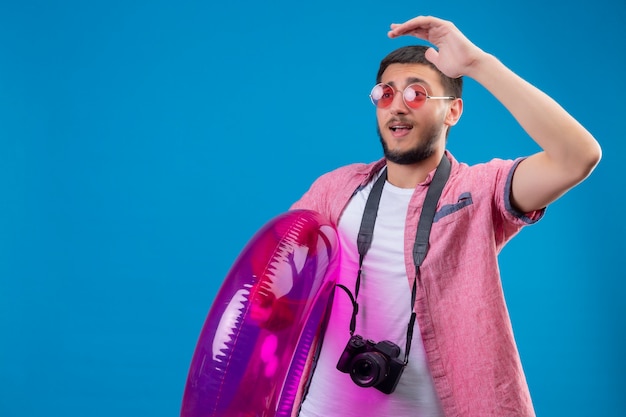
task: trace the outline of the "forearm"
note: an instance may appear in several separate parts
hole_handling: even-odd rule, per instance
[[[582,177],[586,176],[599,161],[601,153],[599,145],[590,133],[555,101],[547,95],[514,73],[493,56],[483,52],[473,63],[466,75],[473,78],[487,89],[506,107],[532,139],[543,149],[550,162]]]

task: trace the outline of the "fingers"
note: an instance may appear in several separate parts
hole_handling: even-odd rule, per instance
[[[434,46],[425,52],[425,58],[432,63],[443,73],[449,77],[454,78],[468,74],[475,62],[479,60],[484,53],[464,36],[452,22],[429,16],[419,16],[402,23],[395,23],[390,25],[388,36],[392,38],[408,35],[424,40]]]
[[[415,36],[422,39],[428,40],[430,30],[445,24],[446,21],[430,16],[419,16],[400,24],[394,23],[390,25],[390,30],[387,35],[391,38],[395,38],[400,36],[409,35]]]

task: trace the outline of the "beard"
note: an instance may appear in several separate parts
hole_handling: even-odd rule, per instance
[[[390,150],[383,138],[380,127],[377,127],[377,131],[383,148],[385,158],[389,161],[401,165],[409,165],[416,164],[425,160],[432,156],[435,152],[437,142],[440,137],[443,125],[432,124],[425,129],[420,135],[420,139],[415,147],[406,151],[402,151]]]

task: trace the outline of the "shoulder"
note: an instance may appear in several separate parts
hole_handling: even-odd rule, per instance
[[[301,208],[312,209],[324,213],[330,212],[335,214],[350,197],[357,188],[368,181],[384,164],[384,159],[376,162],[366,164],[362,163],[349,164],[335,169],[324,174],[317,178],[299,201],[292,205],[291,209]]]
[[[351,184],[355,182],[359,184],[368,180],[384,166],[384,159],[369,163],[354,163],[339,167],[320,176],[313,184],[312,188],[331,184],[336,187],[341,184]]]
[[[453,173],[458,174],[462,176],[469,175],[473,177],[478,176],[491,175],[493,176],[498,175],[509,175],[516,165],[524,159],[522,158],[514,160],[510,159],[504,159],[494,158],[489,161],[470,165],[463,162],[459,162],[453,163]]]
[[[452,158],[453,164],[450,179],[450,183],[459,185],[465,187],[470,187],[474,189],[481,189],[487,191],[503,190],[510,187],[511,179],[516,168],[523,158],[515,159],[503,159],[495,158],[489,161],[470,165],[466,163],[460,163]]]

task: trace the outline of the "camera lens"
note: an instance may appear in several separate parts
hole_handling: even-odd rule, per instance
[[[370,387],[376,385],[384,380],[387,374],[387,369],[388,365],[387,358],[383,355],[377,352],[366,352],[356,356],[351,363],[351,370],[350,374],[353,381],[358,385],[362,387]]]

